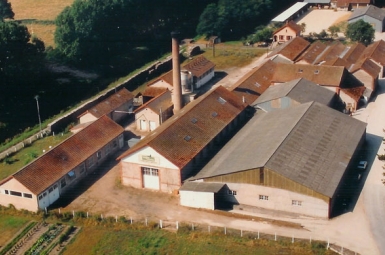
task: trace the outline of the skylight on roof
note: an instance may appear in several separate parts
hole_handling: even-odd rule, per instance
[[[304,71],[301,69],[299,69],[298,72],[301,73]]]
[[[315,74],[319,74],[319,70],[315,70],[314,73]]]
[[[186,141],[190,141],[191,139],[191,137],[187,135],[187,136],[184,137],[185,142]]]
[[[262,86],[257,82],[256,81],[255,86],[259,88],[260,87]]]
[[[197,123],[197,119],[196,118],[192,118],[191,121],[194,125],[195,124]]]
[[[216,112],[212,112],[211,116],[212,114],[212,117],[217,117],[218,115],[218,113]]]
[[[218,97],[217,101],[218,99],[218,103],[219,101],[222,105],[225,104],[227,101],[221,97]]]

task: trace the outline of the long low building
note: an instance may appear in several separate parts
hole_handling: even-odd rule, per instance
[[[212,205],[234,204],[258,207],[325,218],[331,217],[333,210],[343,192],[343,182],[353,168],[355,157],[366,138],[366,124],[317,102],[311,102],[284,109],[278,109],[268,113],[260,111],[231,139],[197,175],[188,180],[216,185],[210,189],[206,188],[192,192],[191,185],[186,183],[181,188],[181,204],[187,204],[193,207],[212,209]],[[194,199],[194,196],[202,196],[204,190],[210,190],[215,196],[206,193],[206,199]],[[218,183],[226,184],[228,188],[228,195],[224,196]],[[220,201],[208,201],[210,197]]]
[[[4,180],[0,181],[0,204],[6,206],[11,204],[18,209],[24,209],[32,211],[43,210],[59,199],[61,195],[73,189],[78,182],[97,169],[100,164],[117,150],[123,147],[124,142],[123,137],[123,128],[105,115],[104,115],[77,133],[73,135],[35,160]]]

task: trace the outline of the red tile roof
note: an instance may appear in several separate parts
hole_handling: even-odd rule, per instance
[[[378,65],[371,60],[367,58],[363,59],[362,57],[349,71],[352,73],[353,73],[359,70],[362,70],[366,72],[374,79],[375,79],[379,76],[381,69]]]
[[[109,142],[124,132],[123,128],[106,116],[102,116],[102,117],[67,139],[26,166],[11,176],[27,188],[34,194],[37,195],[44,191],[92,155],[94,154]]]
[[[253,69],[239,80],[239,81],[229,88],[229,90],[242,99],[244,98],[246,103],[250,104],[254,102],[271,84],[271,80],[273,76],[275,71],[276,63],[270,60],[266,60],[262,65],[258,67]]]
[[[269,58],[279,54],[293,61],[295,61],[309,46],[310,44],[311,43],[301,37],[296,37],[291,40],[275,48],[268,56]]]
[[[295,22],[291,20],[292,21],[287,22],[286,24],[275,31],[274,32],[273,34],[275,34],[284,29],[285,28],[289,28],[296,32],[297,34],[301,32],[302,29],[300,25],[296,24]]]
[[[380,40],[373,43],[366,48],[360,58],[369,58],[376,62],[380,63],[383,66],[385,66],[385,41],[381,40]]]
[[[322,65],[335,66],[342,66],[346,68],[347,69],[352,65],[346,61],[345,60],[338,57],[334,57],[333,59],[329,59],[323,63],[322,64]]]
[[[187,64],[183,66],[182,70],[186,70],[190,72],[196,77],[200,77],[205,73],[211,69],[215,67],[215,64],[207,59],[202,55],[198,55],[200,56],[195,57],[192,61]]]
[[[339,87],[341,84],[345,74],[347,72],[344,67],[334,66],[326,66],[322,65],[320,66],[310,65],[290,64],[278,63],[275,70],[272,80],[273,83],[279,83],[288,82],[300,78],[304,78],[313,82],[320,85],[327,86],[332,86]]]
[[[343,57],[342,55],[342,59],[346,60],[348,63],[352,64],[356,63],[366,48],[365,45],[364,45],[360,43],[357,43],[350,46],[349,45],[349,49],[347,52]]]
[[[320,55],[321,54],[322,54],[327,47],[327,45],[319,41],[315,41],[317,42],[312,43],[307,49],[300,57],[296,59],[296,62],[300,61],[304,61],[308,63],[309,64],[314,64],[314,63]]]
[[[134,95],[126,89],[124,88],[113,94],[87,111],[78,117],[80,117],[84,115],[84,114],[89,113],[98,118],[106,114],[110,113],[122,105],[126,103],[134,98]]]
[[[119,157],[118,161],[146,146],[151,147],[171,162],[181,169],[185,166],[203,149],[245,109],[247,105],[243,103],[237,96],[223,87],[219,86],[200,97],[183,108],[154,131],[141,140],[133,147]]]
[[[337,0],[337,7],[342,7],[340,8],[347,7],[348,7],[350,3],[351,4],[371,4],[372,0]]]
[[[321,56],[320,55],[314,63],[314,64],[318,64],[324,61],[328,61],[337,57],[340,57],[346,49],[346,46],[341,43],[342,42],[337,41],[327,45],[324,51]]]
[[[145,108],[149,108],[158,113],[160,112],[160,108],[163,111],[173,106],[173,103],[171,97],[171,93],[169,90],[165,89],[162,93],[153,98],[141,106],[136,109],[135,110],[134,112],[136,113]],[[166,99],[164,97],[160,97],[167,92],[168,95]],[[159,100],[159,98],[163,99],[164,100]]]
[[[161,94],[163,94],[166,90],[167,92],[167,88],[161,87],[152,87],[150,86],[149,88],[148,86],[142,94],[142,96],[151,97],[156,97]]]
[[[341,89],[341,90],[354,100],[356,101],[354,102],[358,102],[360,98],[363,94],[366,88],[363,86],[358,86],[360,87],[349,88]]]

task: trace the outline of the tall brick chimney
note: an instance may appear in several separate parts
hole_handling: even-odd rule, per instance
[[[179,111],[182,107],[182,99],[181,78],[180,70],[179,51],[179,40],[178,42],[179,33],[177,32],[173,32],[171,33],[172,41],[172,57],[173,79],[173,84],[172,99],[174,107],[174,114]]]

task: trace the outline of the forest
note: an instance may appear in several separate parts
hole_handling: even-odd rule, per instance
[[[14,15],[11,4],[6,0],[0,0],[0,144],[27,129],[39,123],[36,107],[36,95],[39,99],[42,120],[56,114],[72,105],[93,95],[107,86],[109,81],[125,75],[171,51],[170,35],[171,31],[180,31],[181,37],[190,38],[201,36],[220,35],[224,41],[237,40],[250,34],[259,26],[267,24],[269,20],[296,1],[262,0],[141,0],[113,0],[109,1],[93,0],[75,0],[72,5],[64,9],[55,19],[55,47],[45,47],[43,41],[32,35],[20,21],[13,19]],[[54,63],[97,73],[99,78],[94,80],[69,78],[64,83],[47,67]]]

